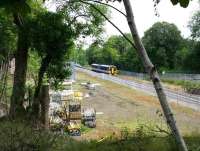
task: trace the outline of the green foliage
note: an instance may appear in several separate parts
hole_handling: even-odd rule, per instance
[[[28,2],[30,0],[19,0],[21,1],[17,0],[1,0],[0,3],[0,9],[1,7],[4,8],[9,12],[14,13],[12,14],[17,14],[24,15],[31,12],[31,8]]]
[[[48,132],[38,129],[34,129],[30,124],[23,121],[4,121],[6,120],[0,122],[0,146],[2,151],[13,150],[17,151],[26,150],[49,151],[60,151],[64,150],[77,151],[120,151],[163,151],[179,151],[174,140],[171,136],[159,136],[159,134],[150,132],[146,128],[142,126],[138,126],[136,130],[132,132],[127,128],[122,129],[123,133],[121,139],[114,136],[107,137],[101,140],[79,141],[70,138],[66,135],[56,134],[57,133]],[[190,151],[198,151],[200,143],[199,140],[199,136],[189,136],[185,138],[186,142],[188,146]]]
[[[67,77],[69,76],[70,72],[65,68],[66,56],[67,53],[73,44],[73,38],[75,37],[73,32],[70,27],[65,22],[64,24],[64,19],[62,15],[58,13],[47,12],[43,12],[36,15],[31,21],[30,19],[31,42],[31,46],[38,54],[41,59],[41,65],[39,71],[39,77],[37,78],[43,78],[45,72],[47,72],[48,79],[49,78],[51,78],[55,81],[53,82],[56,86],[60,81],[62,81]]]
[[[1,34],[0,39],[0,61],[4,59],[9,54],[13,54],[16,48],[16,43],[17,39],[16,34],[16,28],[13,26],[11,18],[7,15],[4,13],[6,12],[1,9],[0,10],[0,36]]]
[[[174,85],[178,85],[182,87],[186,91],[189,93],[194,94],[198,94],[199,96],[200,92],[200,83],[198,82],[191,81],[177,80],[166,79],[162,79],[163,82],[169,83]]]
[[[81,47],[76,47],[70,50],[69,60],[84,66],[85,65],[87,65],[88,64],[86,55],[86,51]]]
[[[191,31],[192,35],[191,33],[192,38],[194,38],[194,39],[199,41],[200,39],[200,11],[197,11],[192,17],[189,23],[189,27]]]
[[[181,44],[182,44],[183,39],[181,36],[180,32],[177,27],[173,24],[170,24],[166,22],[157,22],[159,23],[155,23],[151,28],[146,31],[143,38],[142,39],[146,49],[153,63],[159,68],[165,68],[170,69],[170,70],[175,68],[177,58],[176,60],[176,58],[182,48]]]
[[[199,73],[200,71],[200,65],[199,61],[200,55],[200,42],[195,42],[197,43],[194,43],[192,48],[191,49],[191,50],[186,57],[185,60],[184,65],[186,70],[187,69],[189,71],[196,73]]]
[[[92,130],[92,128],[90,128],[82,124],[81,125],[80,129],[81,133],[82,134],[86,133]]]
[[[189,5],[190,0],[171,0],[172,4],[175,5],[179,3],[180,3],[181,6],[185,8]]]
[[[196,82],[198,83],[194,82],[185,82],[184,85],[184,87],[188,93],[195,94],[199,95],[200,93],[200,83]]]
[[[87,59],[89,64],[96,63],[101,63],[102,62],[101,58],[102,59],[101,49],[98,43],[94,43],[90,45],[90,46],[86,51]]]
[[[81,37],[89,36],[89,35],[93,37],[94,38],[98,37],[102,32],[103,31],[103,27],[105,23],[105,18],[100,14],[92,7],[89,5],[87,5],[78,1],[73,2],[73,1],[69,2],[68,2],[62,6],[61,5],[59,10],[58,8],[58,12],[62,13],[66,20],[68,25],[70,25],[77,37],[78,36],[83,36]],[[97,4],[94,4],[94,6],[98,8],[100,11],[106,15],[108,15],[108,8],[105,6]]]
[[[17,151],[26,150],[28,151],[29,150],[46,151],[53,150],[54,146],[56,143],[56,139],[60,138],[58,137],[60,136],[40,129],[35,130],[30,124],[20,120],[13,121],[9,121],[5,120],[7,121],[1,121],[0,124],[0,132],[1,130],[0,137],[0,147],[2,151],[14,150]]]
[[[107,64],[111,64],[116,65],[119,69],[123,70],[136,71],[140,72],[144,70],[143,69],[136,52],[130,44],[130,43],[125,40],[122,36],[111,36],[105,43],[101,45],[97,43],[94,43],[88,48],[86,52],[87,52],[88,63],[90,64],[94,63]],[[131,35],[130,34],[126,34],[127,38],[128,36],[130,40],[131,39]]]
[[[36,85],[38,78],[38,76],[37,78],[41,62],[41,58],[39,56],[35,51],[31,50],[29,52],[28,64],[27,73],[27,77],[29,81],[34,80],[34,84]]]
[[[53,88],[57,90],[60,86],[61,83],[67,78],[71,75],[71,69],[68,67],[66,67],[66,63],[65,61],[67,60],[60,58],[62,59],[58,61],[57,59],[55,62],[51,62],[51,63],[48,68],[47,73],[48,80],[49,78],[52,86],[52,88]]]
[[[55,58],[57,58],[57,56],[61,56],[61,54],[65,54],[66,48],[71,46],[72,45],[73,45],[72,39],[74,35],[70,27],[65,24],[63,18],[61,14],[48,12],[38,14],[34,19],[30,21],[30,27],[32,24],[31,30],[32,38],[31,36],[32,47],[36,49],[38,52],[40,56],[44,56],[48,54],[49,55]]]

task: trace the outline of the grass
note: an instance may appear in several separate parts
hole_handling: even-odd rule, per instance
[[[62,151],[66,150],[75,151],[131,151],[179,151],[174,140],[171,135],[164,135],[162,136],[147,129],[141,125],[136,130],[131,132],[128,128],[123,128],[121,131],[121,137],[116,137],[113,135],[108,136],[110,137],[103,138],[99,140],[79,141],[73,139],[66,135],[57,134],[52,132],[35,129],[28,124],[24,121],[4,121],[6,120],[0,122],[0,147],[1,151],[34,151]],[[185,139],[190,151],[199,151],[200,147],[200,136],[194,136],[192,137],[185,137]]]
[[[106,119],[108,120],[104,123],[111,123],[108,125],[116,126],[114,127],[121,128],[126,127],[134,129],[138,124],[138,123],[145,122],[148,124],[151,123],[155,123],[163,126],[166,127],[166,123],[164,118],[163,116],[161,121],[160,119],[156,113],[158,111],[162,112],[158,99],[156,97],[148,95],[144,93],[112,82],[93,77],[81,72],[80,71],[77,75],[78,83],[81,82],[91,81],[93,83],[100,83],[101,85],[100,87],[105,91],[106,97],[110,96],[108,97],[110,98],[98,97],[97,93],[97,98],[93,98],[100,99],[103,104],[102,98],[106,100],[104,102],[109,101],[109,102],[113,100],[116,102],[120,99],[120,106],[122,103],[122,108],[127,106],[124,104],[134,104],[131,109],[127,110],[127,112],[132,109],[132,111],[129,116],[130,118],[119,119],[114,121],[111,119]],[[200,112],[194,110],[186,107],[181,106],[174,102],[170,103],[170,107],[171,106],[178,125],[181,131],[181,133],[187,136],[194,132],[200,134],[200,127],[198,126],[200,123],[199,115],[200,117]]]
[[[167,83],[180,86],[184,89],[189,93],[196,94],[200,94],[200,82],[189,81],[179,80],[166,79],[163,79],[161,80],[165,83]]]
[[[81,129],[81,134],[87,133],[92,130],[92,128],[88,128],[88,127],[82,124],[81,125],[80,131]]]

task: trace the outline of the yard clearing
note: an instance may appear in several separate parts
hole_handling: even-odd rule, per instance
[[[144,124],[149,127],[152,127],[156,125],[163,129],[167,129],[166,123],[162,114],[160,106],[157,98],[136,90],[111,82],[92,77],[85,73],[77,72],[77,82],[74,88],[81,90],[85,94],[90,94],[90,97],[84,99],[82,103],[83,107],[94,107],[97,112],[103,112],[103,115],[97,115],[97,128],[93,129],[82,135],[82,139],[100,139],[107,136],[112,135],[119,135],[121,130],[125,127],[130,128],[128,129],[133,130],[140,125]],[[171,106],[174,112],[175,117],[177,121],[178,126],[183,134],[187,136],[195,134],[200,134],[200,112],[195,111],[191,109],[177,105],[176,103],[172,103]],[[87,82],[89,81],[92,83],[99,83],[100,85],[94,90],[89,90],[79,84],[83,82]]]

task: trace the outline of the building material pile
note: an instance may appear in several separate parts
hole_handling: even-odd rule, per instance
[[[66,90],[54,92],[51,92],[50,97],[51,95],[50,107],[49,112],[50,126],[52,130],[60,131],[64,132],[68,132],[69,135],[74,136],[80,136],[81,134],[80,130],[81,118],[82,118],[81,113],[81,103],[83,95],[81,92],[75,91],[71,89],[70,90]]]

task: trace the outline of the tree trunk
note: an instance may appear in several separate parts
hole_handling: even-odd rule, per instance
[[[135,24],[134,17],[131,5],[129,0],[123,0],[127,16],[127,20],[135,45],[137,49],[137,52],[144,66],[146,71],[150,76],[152,80],[158,96],[162,109],[166,118],[168,124],[179,146],[181,151],[187,151],[187,147],[182,137],[176,124],[176,122],[170,107],[167,101],[166,95],[163,89],[158,73],[156,69],[149,58],[147,53],[142,43],[140,38]]]
[[[24,28],[19,28],[18,39],[17,46],[17,50],[15,56],[15,64],[14,81],[13,88],[12,92],[10,108],[10,115],[13,119],[14,118],[18,115],[18,113],[23,115],[24,111],[25,111],[23,105],[24,98],[25,92],[26,74],[27,68],[28,50],[28,44],[26,32],[22,29]]]
[[[42,83],[44,75],[44,74],[46,71],[51,60],[51,57],[47,55],[43,60],[42,58],[42,61],[40,69],[38,75],[38,79],[37,88],[36,86],[34,96],[33,109],[33,113],[36,119],[40,118],[39,117],[40,107],[40,101],[39,96]]]
[[[48,130],[49,128],[49,105],[50,101],[49,94],[49,86],[47,85],[43,85],[41,88],[40,103],[41,101],[41,122],[43,125],[45,130]]]

